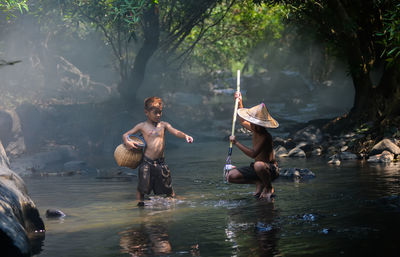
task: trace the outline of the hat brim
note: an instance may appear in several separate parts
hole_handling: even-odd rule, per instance
[[[261,120],[256,118],[249,115],[248,110],[250,109],[246,108],[240,108],[242,109],[238,109],[238,115],[245,120],[249,122],[263,127],[270,128],[277,128],[279,127],[279,123],[273,118],[271,116],[269,120]]]

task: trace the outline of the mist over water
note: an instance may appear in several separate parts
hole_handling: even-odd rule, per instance
[[[104,44],[101,33],[89,30],[90,36],[82,40],[76,35],[71,35],[60,30],[46,34],[41,31],[37,20],[31,16],[26,16],[8,27],[7,34],[2,34],[1,58],[7,60],[22,60],[18,64],[0,69],[2,97],[2,108],[16,106],[22,102],[35,103],[49,103],[65,105],[76,104],[104,103],[112,99],[118,99],[117,85],[120,79],[118,73],[113,66],[114,61],[110,46]],[[275,117],[303,122],[313,119],[334,117],[345,113],[351,108],[354,94],[350,78],[346,76],[346,72],[337,65],[323,80],[310,77],[310,73],[303,73],[307,53],[299,53],[291,56],[287,67],[277,71],[274,66],[283,67],[269,62],[263,72],[253,73],[242,71],[241,89],[244,95],[245,108],[264,102]],[[158,63],[163,54],[157,53],[147,66],[145,80],[133,102],[141,105],[145,97],[156,95],[163,97],[167,107],[165,113],[171,120],[189,120],[184,124],[190,128],[190,121],[199,120],[210,123],[231,119],[234,101],[230,89],[235,89],[237,74],[228,72],[200,75],[193,73],[181,73],[173,67],[163,67]],[[143,110],[133,110],[141,114]],[[276,49],[263,49],[270,52]],[[321,51],[316,47],[315,52]]]
[[[164,66],[162,53],[157,52],[147,64],[144,82],[138,91],[137,97],[128,103],[122,100],[117,89],[120,78],[115,66],[115,59],[110,46],[105,44],[100,31],[89,30],[84,31],[90,35],[83,38],[66,29],[58,29],[51,33],[43,33],[36,18],[26,15],[8,27],[2,36],[1,57],[7,60],[22,60],[17,64],[0,68],[1,109],[10,113],[13,118],[10,131],[4,134],[1,139],[10,158],[56,149],[60,146],[74,151],[69,157],[62,157],[64,162],[71,160],[83,160],[96,170],[115,165],[113,156],[114,148],[121,143],[121,135],[138,123],[146,119],[143,110],[143,98],[155,95],[162,97],[165,105],[162,119],[169,122],[176,128],[192,135],[196,142],[217,140],[222,143],[227,141],[227,137],[231,132],[234,99],[233,95],[236,88],[236,72],[227,67],[223,70],[216,70],[208,74],[188,63],[178,69],[179,65]],[[241,71],[241,89],[244,99],[244,107],[251,107],[264,101],[272,116],[281,124],[277,130],[270,130],[273,136],[285,137],[289,135],[291,126],[299,122],[305,122],[315,119],[330,119],[345,113],[351,108],[354,92],[350,79],[336,61],[325,77],[314,78],[314,73],[304,68],[307,64],[307,53],[299,52],[290,56],[285,66],[278,57],[262,66],[259,57],[279,50],[267,48],[259,48],[252,55],[253,60],[248,61],[256,68]],[[167,135],[167,147],[174,147],[182,143],[180,139]],[[47,172],[54,172],[57,166],[52,165],[44,168]],[[24,145],[18,151],[18,145],[22,137]],[[67,26],[55,22],[50,26]],[[313,59],[317,63],[323,63],[323,60]],[[315,52],[322,50],[315,46]]]
[[[110,47],[106,46],[102,40],[101,32],[91,31],[89,37],[82,39],[77,35],[73,35],[66,30],[59,29],[52,32],[45,33],[41,31],[38,19],[29,15],[21,16],[15,23],[10,23],[7,29],[7,33],[2,35],[1,58],[8,61],[21,60],[18,64],[0,69],[2,97],[6,99],[10,104],[15,105],[23,101],[31,103],[58,103],[62,104],[93,103],[102,102],[116,95],[116,86],[118,82],[118,75],[113,68],[113,58]],[[66,26],[61,24],[52,24],[56,26]]]

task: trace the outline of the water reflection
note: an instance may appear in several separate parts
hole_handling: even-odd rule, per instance
[[[43,249],[45,237],[45,232],[31,232],[33,233],[29,233],[28,236],[31,246],[31,253],[34,255],[39,254]]]
[[[227,240],[232,243],[232,256],[236,256],[240,253],[249,253],[246,255],[257,256],[275,256],[280,253],[277,249],[279,226],[276,225],[277,213],[273,202],[262,201],[256,200],[253,204],[232,209],[228,211],[229,219],[225,232]]]
[[[138,219],[134,223],[133,227],[118,233],[120,237],[120,252],[128,254],[131,256],[161,256],[165,255],[169,256],[172,254],[195,256],[200,256],[199,245],[195,244],[190,246],[190,250],[178,251],[175,248],[174,252],[171,245],[170,239],[174,239],[174,233],[170,231],[173,222],[173,218],[176,213],[176,206],[186,203],[184,201],[174,198],[167,198],[155,196],[145,201],[145,205],[144,208],[139,208],[137,215]]]
[[[137,227],[126,230],[119,233],[120,237],[120,242],[121,252],[130,254],[132,256],[142,256],[165,255],[171,253],[172,248],[170,243],[168,234],[165,223],[160,221],[155,221],[148,218],[144,217],[142,223]]]
[[[385,176],[394,176],[392,175],[398,176],[399,174],[400,168],[400,164],[399,162],[383,163],[374,163],[360,162],[360,167],[364,168],[364,169],[373,171],[377,173],[378,174]]]
[[[360,174],[360,182],[365,192],[364,194],[367,195],[372,193],[371,197],[380,197],[383,191],[387,195],[395,194],[398,195],[400,191],[400,163],[380,163],[372,164],[360,163],[364,170]]]

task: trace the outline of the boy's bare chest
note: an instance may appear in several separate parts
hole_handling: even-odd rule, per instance
[[[142,134],[149,139],[153,139],[161,137],[164,137],[164,132],[165,130],[163,126],[156,127],[147,126],[143,129]]]

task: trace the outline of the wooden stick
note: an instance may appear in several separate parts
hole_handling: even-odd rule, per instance
[[[239,98],[236,98],[235,100],[235,104],[233,117],[232,128],[231,135],[234,136],[235,129],[235,125],[237,116],[237,112],[238,106]],[[240,92],[240,70],[237,70],[237,88],[236,92]],[[230,141],[230,150],[232,147],[232,141]],[[231,150],[230,151],[231,153]]]

